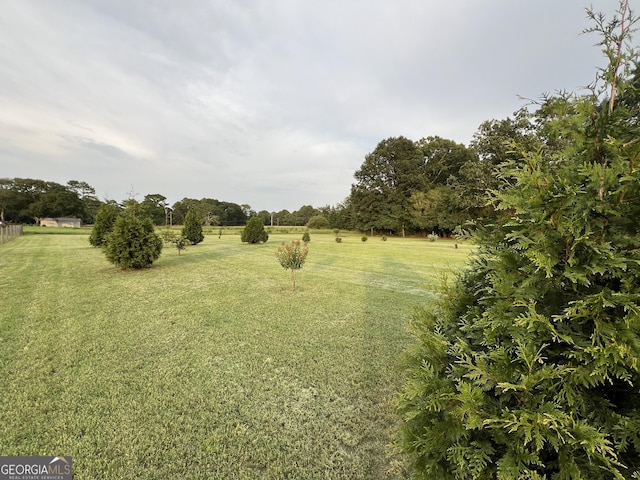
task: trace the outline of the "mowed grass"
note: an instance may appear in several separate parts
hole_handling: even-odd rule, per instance
[[[327,478],[356,479],[401,478],[406,474],[392,447],[398,426],[393,399],[402,381],[400,356],[411,340],[405,329],[413,308],[432,301],[441,275],[464,264],[472,247],[462,244],[457,250],[452,242],[373,237],[364,243],[355,234],[336,244],[333,235],[312,235],[307,263],[297,276],[297,292],[292,292],[290,273],[279,267],[274,254],[280,241],[300,238],[300,234],[273,235],[265,245],[242,245],[238,235],[207,236],[204,242],[180,254],[168,246],[152,268],[136,271],[119,271],[109,264],[100,250],[90,246],[86,235],[25,235],[0,247],[0,286],[2,293],[0,320],[0,454],[6,455],[72,455],[75,479],[186,479]]]

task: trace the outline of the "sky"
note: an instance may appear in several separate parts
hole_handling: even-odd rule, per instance
[[[34,178],[65,184],[70,180],[88,182],[101,200],[143,199],[146,194],[162,194],[171,205],[184,198],[211,198],[250,206],[255,210],[279,211],[339,204],[349,195],[354,173],[381,140],[402,135],[413,140],[435,135],[468,145],[482,121],[507,118],[530,100],[558,90],[577,91],[594,80],[599,67],[606,66],[596,35],[580,33],[591,25],[585,7],[613,16],[619,0],[453,0],[1,0],[0,33],[0,178]]]

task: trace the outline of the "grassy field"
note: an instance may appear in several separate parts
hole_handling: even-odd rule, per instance
[[[236,234],[208,235],[203,243],[180,254],[168,247],[151,269],[120,272],[107,263],[101,251],[90,247],[86,235],[26,234],[0,247],[0,287],[3,294],[0,321],[0,451],[3,455],[73,455],[74,479],[183,479],[330,478],[357,479],[404,478],[403,466],[391,447],[398,424],[392,400],[401,382],[399,359],[410,339],[404,328],[414,307],[432,301],[439,274],[461,267],[471,250],[466,244],[455,250],[453,242],[373,237],[364,243],[354,234],[336,243],[332,234],[312,235],[307,265],[297,274],[298,291],[292,292],[290,275],[278,265],[274,255],[280,241],[301,237],[295,233],[273,235],[265,245],[243,245]]]

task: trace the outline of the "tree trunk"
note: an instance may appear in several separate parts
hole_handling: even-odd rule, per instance
[[[297,290],[296,289],[296,270],[294,269],[292,269],[292,275],[293,291]]]

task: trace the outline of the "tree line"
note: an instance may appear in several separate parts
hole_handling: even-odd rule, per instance
[[[493,182],[491,168],[509,156],[500,150],[500,141],[521,134],[521,127],[511,119],[500,121],[485,122],[470,147],[437,137],[430,137],[414,142],[403,137],[391,138],[381,141],[373,152],[367,155],[364,162],[355,175],[356,183],[352,185],[350,195],[342,202],[334,206],[314,207],[306,204],[295,211],[284,210],[273,212],[264,210],[256,211],[246,204],[239,204],[208,198],[197,199],[185,198],[171,205],[163,194],[156,193],[148,194],[139,202],[141,213],[150,217],[154,225],[182,225],[189,210],[196,211],[205,226],[245,225],[250,217],[259,217],[265,225],[280,226],[295,226],[310,225],[319,228],[372,230],[399,232],[404,230],[447,233],[465,220],[485,213],[484,192]],[[80,217],[85,224],[93,224],[98,210],[104,202],[124,206],[129,198],[121,201],[97,199],[94,187],[83,181],[70,180],[65,185],[40,179],[22,178],[0,178],[0,221],[16,223],[37,224],[45,217]]]
[[[121,201],[111,200],[101,200],[96,196],[94,187],[83,181],[69,180],[66,185],[40,179],[22,178],[0,178],[0,221],[11,223],[38,224],[44,218],[74,217],[82,219],[84,224],[94,224],[97,213],[102,205],[109,204],[122,209],[126,207],[132,199],[128,198]],[[244,226],[251,217],[259,217],[265,225],[284,226],[306,226],[313,217],[318,217],[316,224],[322,228],[340,224],[336,217],[337,210],[332,207],[315,208],[309,205],[304,205],[298,210],[291,212],[285,209],[278,212],[255,211],[247,204],[238,204],[210,198],[195,199],[185,198],[171,205],[163,194],[154,193],[145,195],[142,201],[138,202],[138,214],[149,217],[154,225],[183,225],[189,211],[195,212],[204,226]],[[346,229],[346,224],[338,227]]]
[[[195,210],[205,226],[245,225],[250,217],[259,217],[265,225],[342,229],[389,234],[403,234],[408,233],[449,235],[458,227],[471,220],[486,218],[494,214],[494,208],[487,199],[487,193],[500,187],[500,169],[520,158],[518,149],[561,148],[566,139],[554,138],[551,129],[557,98],[549,98],[535,105],[522,108],[506,119],[485,121],[480,126],[468,146],[437,136],[429,136],[416,141],[401,136],[384,139],[366,156],[360,168],[356,171],[349,195],[337,205],[318,207],[304,205],[295,211],[282,210],[277,212],[253,210],[250,205],[223,201],[211,198],[184,198],[171,206],[164,195],[157,193],[148,194],[139,202],[141,213],[151,218],[154,225],[183,225],[188,211]],[[37,224],[45,217],[80,217],[85,224],[93,224],[97,210],[105,203],[124,206],[129,198],[121,201],[98,199],[92,186],[83,181],[71,180],[65,185],[39,179],[19,178],[0,178],[0,221]]]

